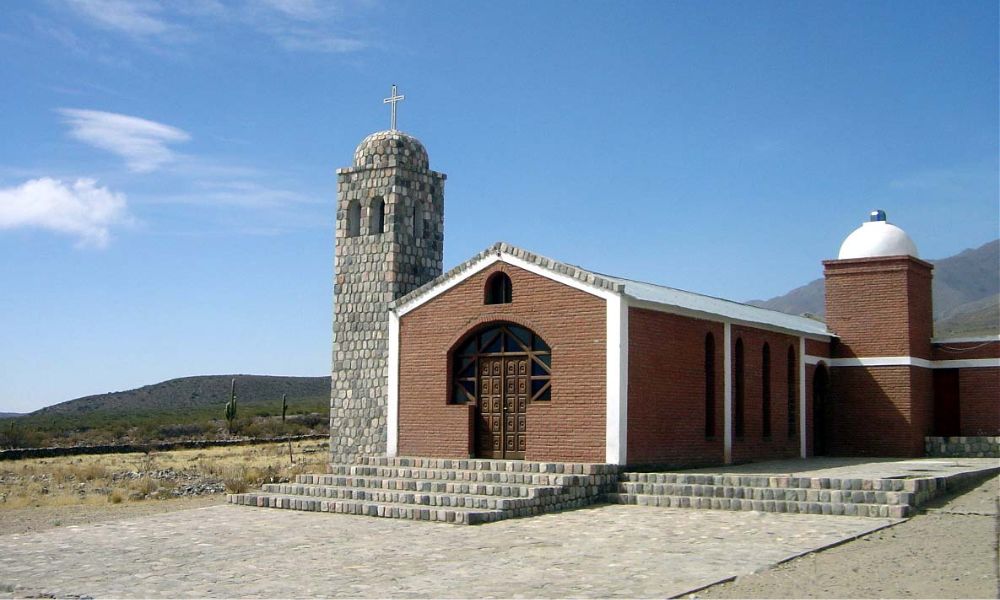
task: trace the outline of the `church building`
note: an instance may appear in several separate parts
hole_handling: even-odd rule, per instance
[[[597,273],[498,242],[443,274],[445,174],[431,170],[428,154],[418,139],[396,130],[372,133],[356,148],[353,166],[337,170],[331,462],[341,463],[372,455],[676,466],[717,465],[778,458],[830,455],[912,457],[924,455],[926,435],[1000,436],[1000,340],[994,338],[934,339],[931,298],[932,264],[920,259],[914,242],[879,211],[846,238],[836,259],[825,261],[826,323],[659,285]]]

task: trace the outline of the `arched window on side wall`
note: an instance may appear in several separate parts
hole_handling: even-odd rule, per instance
[[[385,201],[380,197],[376,197],[372,201],[369,208],[369,234],[380,234],[385,232]]]
[[[512,302],[512,287],[510,278],[506,273],[498,272],[490,276],[486,283],[484,304],[504,304]]]
[[[796,366],[795,353],[793,347],[789,346],[787,353],[787,411],[788,417],[787,421],[788,429],[788,437],[792,438],[797,437],[798,429],[796,419]]]
[[[360,235],[361,210],[360,203],[356,200],[352,200],[349,204],[347,212],[347,237],[354,237]]]
[[[415,239],[423,239],[425,232],[425,219],[423,205],[418,199],[414,204],[412,217],[413,221],[413,235]]]
[[[744,434],[744,409],[745,399],[744,392],[745,388],[744,375],[744,347],[741,339],[737,339],[735,344],[734,355],[734,402],[733,411],[734,409],[733,421],[734,437],[741,438]]]
[[[704,363],[705,379],[705,437],[715,437],[715,345],[713,333],[708,333],[705,338],[705,359]]]
[[[769,344],[765,342],[762,351],[762,371],[761,375],[762,383],[762,437],[771,437],[771,366],[770,349]]]

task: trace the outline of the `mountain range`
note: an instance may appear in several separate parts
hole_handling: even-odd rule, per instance
[[[996,335],[1000,330],[1000,240],[995,240],[973,249],[969,249],[949,257],[930,261],[934,266],[932,289],[936,337],[988,335]],[[783,295],[766,300],[749,300],[748,304],[792,314],[804,314],[821,319],[825,312],[824,299],[825,288],[823,279],[817,279]]]

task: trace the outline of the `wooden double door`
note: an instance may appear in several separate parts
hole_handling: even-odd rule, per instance
[[[526,445],[527,408],[531,387],[531,362],[528,355],[509,354],[495,357],[483,357],[479,358],[478,381],[479,395],[476,414],[476,453],[478,457],[502,459],[524,459]]]

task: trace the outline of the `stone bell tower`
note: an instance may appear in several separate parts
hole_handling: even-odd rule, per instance
[[[395,129],[395,103],[399,98],[393,88],[393,128],[368,135],[356,149],[352,167],[337,169],[337,204],[336,219],[332,389],[330,418],[331,462],[352,462],[360,456],[385,454],[386,446],[388,304],[442,274],[443,259],[444,174],[430,170],[427,152],[417,139]]]

